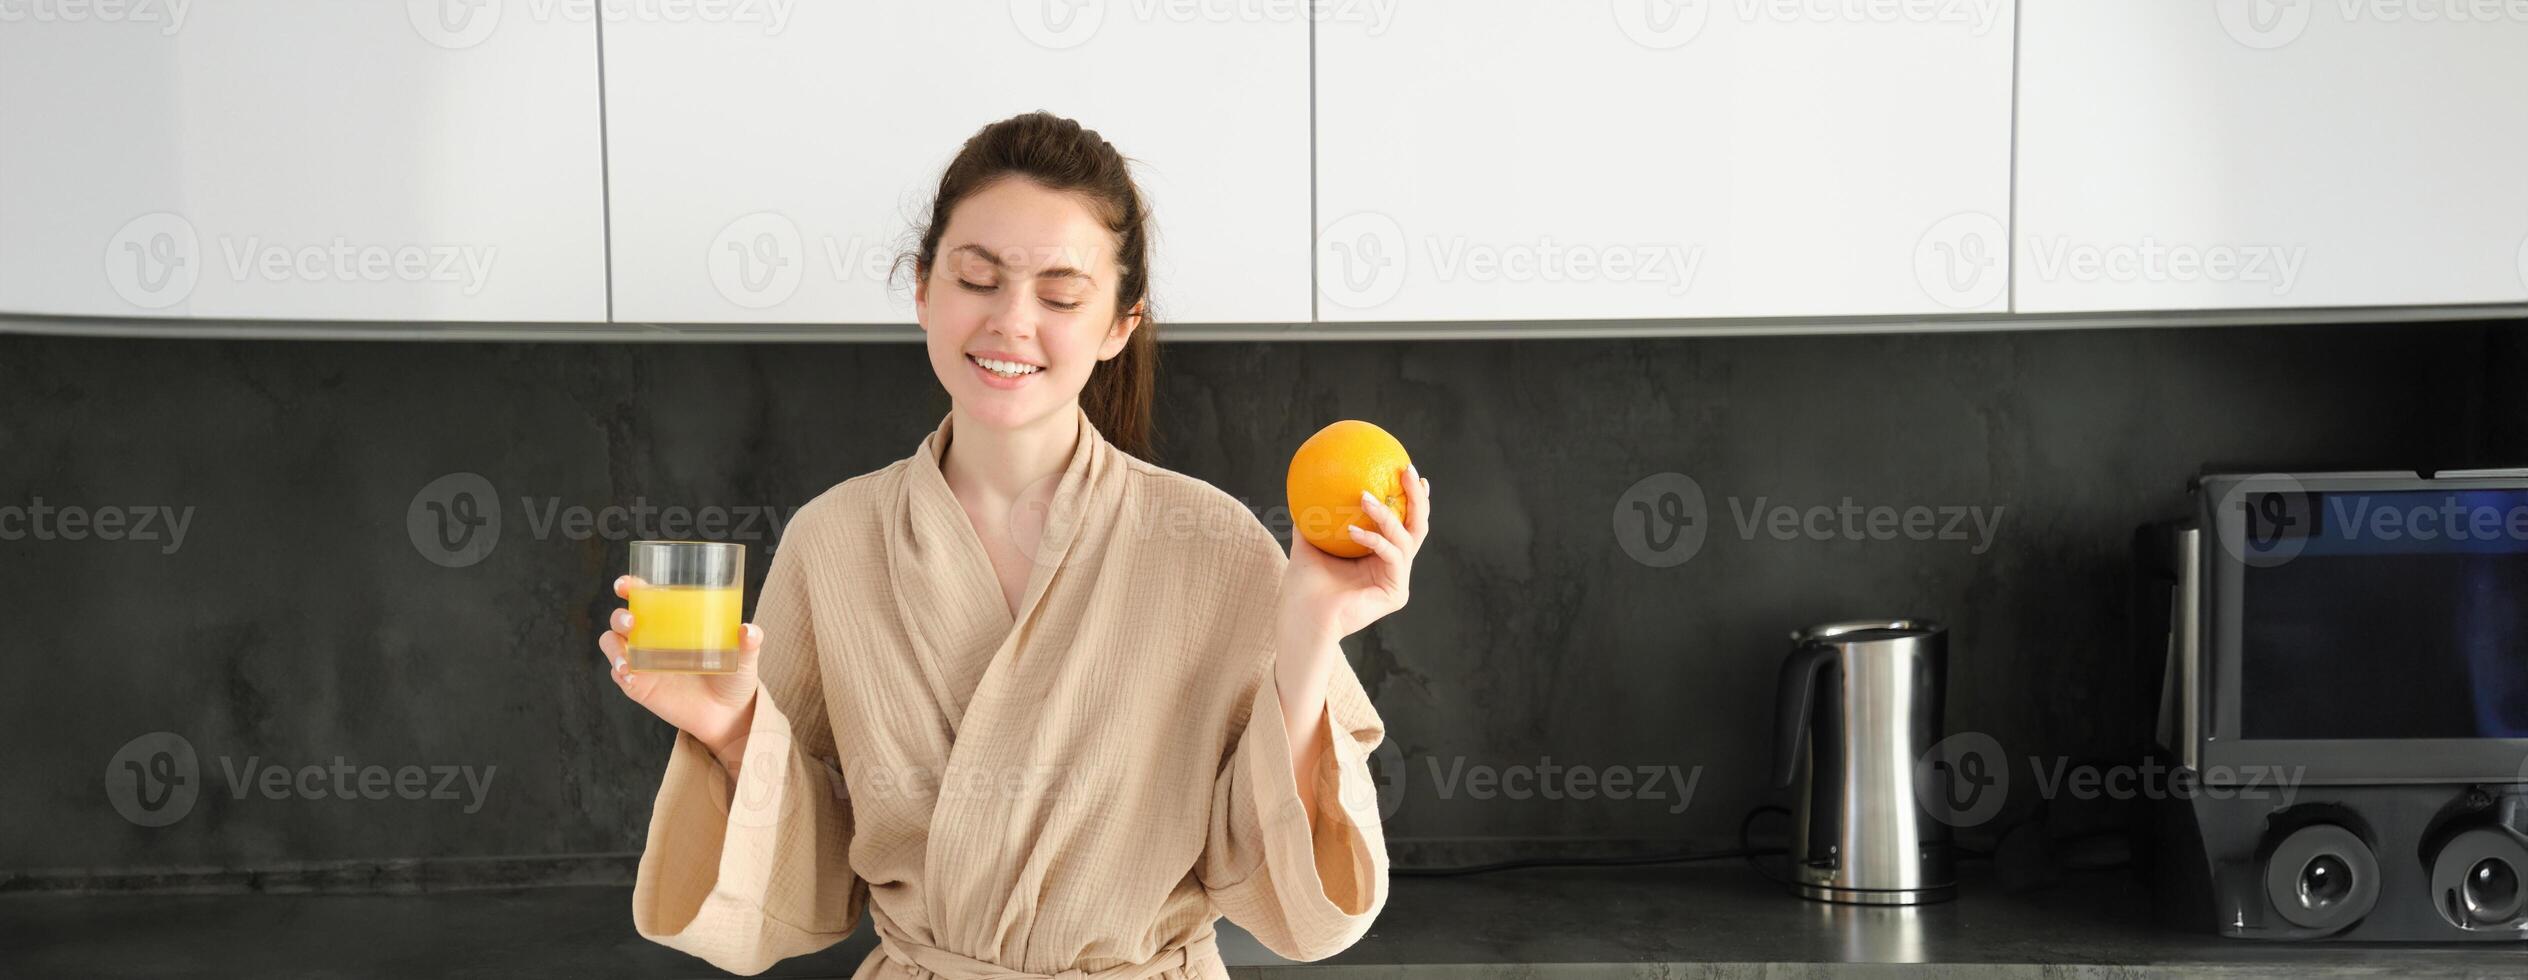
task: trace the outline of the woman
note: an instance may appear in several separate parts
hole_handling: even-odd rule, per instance
[[[1408,472],[1407,519],[1365,500],[1379,531],[1353,530],[1371,555],[1337,559],[1294,535],[1290,555],[1234,497],[1146,461],[1155,341],[1149,326],[1149,231],[1142,200],[1115,148],[1072,121],[1034,112],[989,125],[969,140],[945,173],[910,268],[930,361],[954,407],[909,458],[834,486],[800,510],[778,544],[734,675],[626,675],[622,660],[630,613],[617,609],[600,643],[624,692],[679,730],[654,810],[633,900],[640,934],[746,975],[844,939],[868,908],[881,942],[855,978],[1225,978],[1212,925],[1224,913],[1282,956],[1311,961],[1344,949],[1365,931],[1387,898],[1387,856],[1366,760],[1384,728],[1336,642],[1406,603],[1411,562],[1428,532],[1428,483]]]

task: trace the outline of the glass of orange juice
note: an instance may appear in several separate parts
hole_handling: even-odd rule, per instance
[[[629,591],[629,608],[634,622],[628,640],[627,669],[638,672],[689,673],[727,673],[737,669],[742,625],[743,544],[701,541],[633,541],[630,547],[630,574],[640,582]]]

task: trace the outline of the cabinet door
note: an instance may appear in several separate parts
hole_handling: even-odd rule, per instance
[[[951,157],[984,124],[1038,108],[1077,120],[1132,158],[1157,231],[1152,270],[1158,321],[1293,322],[1308,318],[1308,25],[1303,17],[1261,18],[1246,7],[1178,4],[949,4],[901,2],[795,5],[784,22],[608,20],[604,39],[617,320],[663,322],[913,323],[910,274],[891,276]]]
[[[2272,2],[2140,3],[2127,0],[2050,0],[2025,5],[2021,34],[2016,271],[2018,309],[2029,312],[2269,308],[2503,302],[2528,293],[2528,21],[2521,4]]]
[[[2007,0],[1896,4],[1810,4],[1770,0],[1409,1],[1336,6],[1317,26],[1318,314],[1323,320],[1374,321],[1938,314],[2005,309],[2012,11]]]
[[[26,5],[0,23],[0,312],[71,315],[372,320],[603,321],[605,269],[594,19],[550,14],[555,5],[520,0],[491,6],[265,0]]]

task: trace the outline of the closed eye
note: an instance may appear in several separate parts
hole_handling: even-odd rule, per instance
[[[985,294],[994,292],[998,285],[970,282],[959,277],[957,281],[959,286],[970,292]],[[1043,302],[1050,308],[1060,312],[1072,312],[1078,310],[1084,303],[1077,301],[1064,301],[1047,299]]]

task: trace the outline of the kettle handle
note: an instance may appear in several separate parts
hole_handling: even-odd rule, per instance
[[[1836,655],[1836,647],[1809,640],[1795,648],[1783,662],[1778,680],[1776,758],[1774,785],[1778,788],[1790,786],[1796,776],[1803,746],[1810,726],[1814,690],[1823,669]]]

